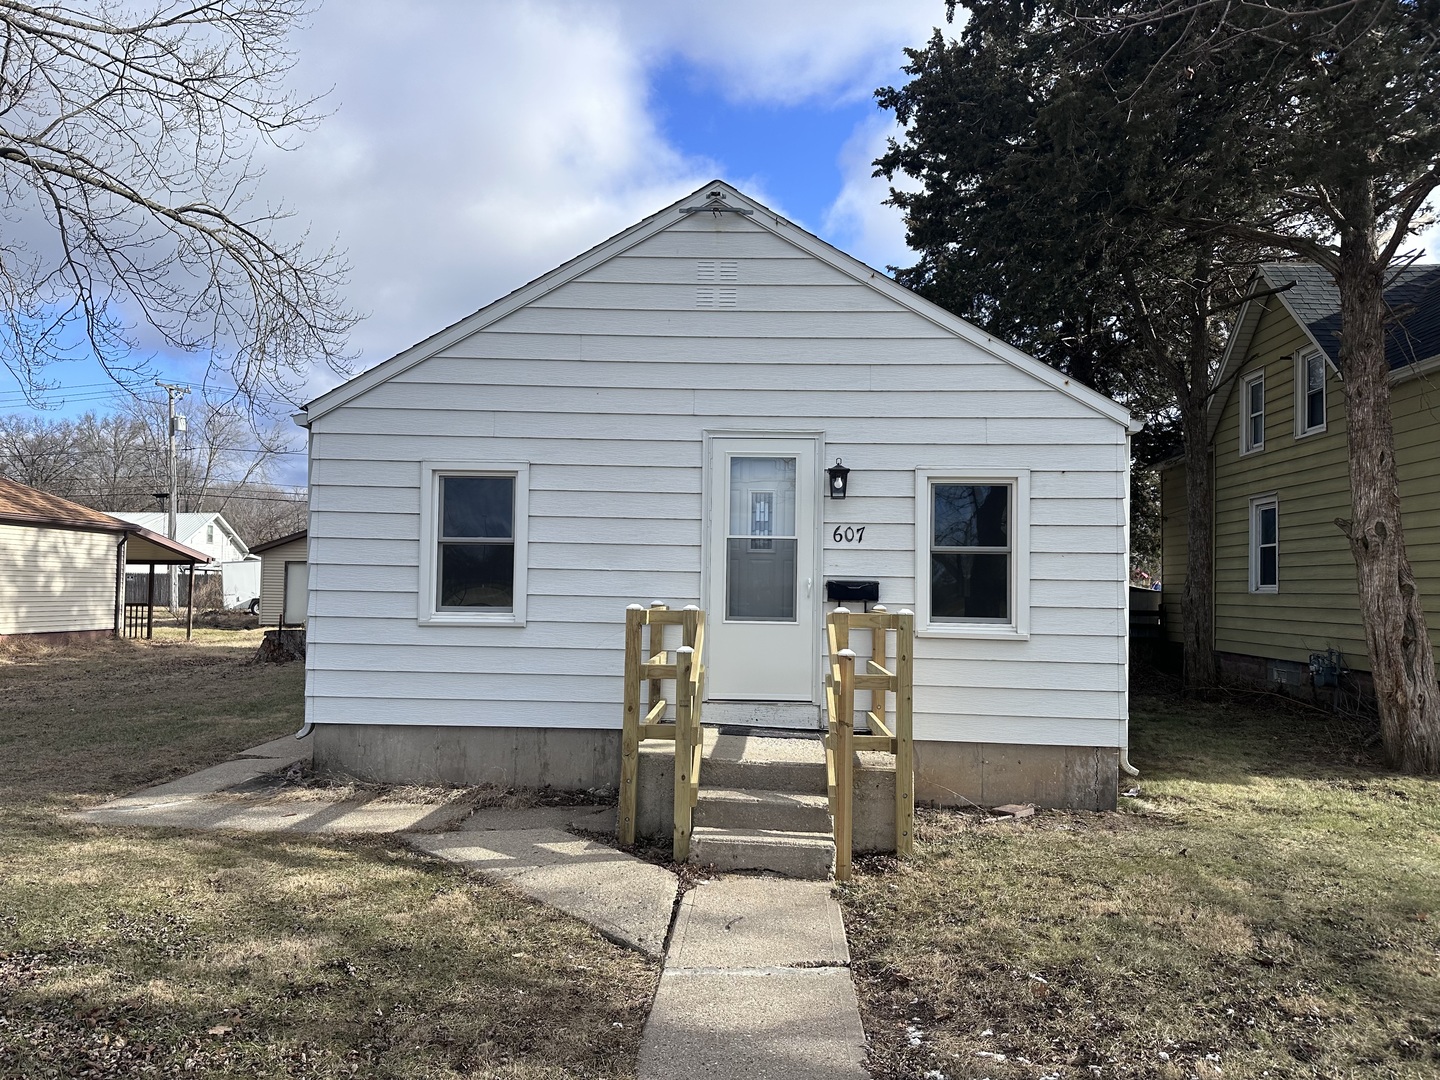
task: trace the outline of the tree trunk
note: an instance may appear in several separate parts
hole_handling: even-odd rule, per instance
[[[1205,690],[1216,686],[1217,676],[1214,647],[1213,603],[1213,462],[1209,449],[1204,408],[1196,410],[1182,397],[1188,532],[1186,575],[1182,597],[1184,684],[1187,691]]]
[[[1356,567],[1357,587],[1386,753],[1395,766],[1412,773],[1440,773],[1440,690],[1437,686],[1435,660],[1417,584],[1408,559],[1402,525],[1391,408],[1389,371],[1384,354],[1384,266],[1380,262],[1373,230],[1343,235],[1337,284],[1341,301],[1340,367],[1343,374],[1348,434],[1353,520],[1339,523],[1348,536]]]

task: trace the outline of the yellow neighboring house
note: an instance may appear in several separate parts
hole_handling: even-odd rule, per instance
[[[1339,354],[1339,295],[1328,272],[1312,264],[1297,262],[1259,266],[1256,293],[1289,287],[1286,291],[1251,300],[1242,307],[1217,379],[1208,428],[1215,467],[1215,646],[1223,676],[1242,681],[1293,686],[1329,685],[1335,659],[1368,691],[1368,662],[1351,553],[1335,519],[1351,517],[1344,387],[1336,367]],[[1391,371],[1396,451],[1408,551],[1425,604],[1432,642],[1440,645],[1440,266],[1415,264],[1396,272],[1385,297],[1393,313],[1385,344]],[[1184,463],[1162,466],[1162,582],[1167,638],[1178,642],[1187,548]]]

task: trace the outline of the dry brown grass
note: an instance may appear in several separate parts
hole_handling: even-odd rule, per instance
[[[8,647],[0,657],[0,1018],[0,1077],[124,1077],[157,1075],[437,1078],[467,1076],[528,1078],[632,1076],[641,1027],[657,977],[653,964],[611,944],[577,922],[385,839],[309,839],[91,827],[72,823],[58,813],[222,760],[235,751],[296,730],[302,720],[299,666],[250,666],[259,634],[202,630],[188,646],[182,632],[158,631],[156,643],[108,642],[73,648]]]
[[[1133,756],[1143,770],[1142,795],[1111,814],[1041,812],[1028,822],[983,825],[973,816],[933,811],[923,814],[920,851],[910,863],[870,862],[843,895],[876,1076],[1020,1080],[1100,1078],[1430,1078],[1440,1074],[1440,782],[1394,775],[1373,761],[1353,732],[1320,716],[1269,703],[1193,706],[1152,698],[1135,702]]]

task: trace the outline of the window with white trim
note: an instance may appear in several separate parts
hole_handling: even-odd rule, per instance
[[[459,464],[425,463],[423,470],[426,497],[422,523],[420,622],[434,623],[523,625],[525,616],[527,555],[528,465],[512,463]]]
[[[1263,450],[1265,438],[1265,400],[1264,373],[1263,369],[1246,376],[1242,381],[1241,408],[1241,455]]]
[[[920,470],[917,486],[917,586],[921,632],[962,636],[1022,636],[1028,633],[1029,581],[1028,523],[1028,473],[980,476]]]
[[[1250,591],[1254,593],[1278,593],[1278,500],[1275,494],[1251,499],[1250,518]]]
[[[1296,356],[1295,369],[1296,403],[1296,438],[1326,430],[1327,413],[1326,361],[1322,353],[1315,352]]]

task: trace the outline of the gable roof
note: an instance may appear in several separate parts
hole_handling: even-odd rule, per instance
[[[160,549],[163,554],[178,557],[176,561],[210,563],[209,556],[136,524],[37,489],[0,477],[0,523],[124,534],[139,538]]]
[[[251,554],[259,554],[296,541],[307,538],[307,530],[299,530],[299,531],[277,538],[249,549]]]
[[[219,526],[244,553],[248,553],[250,549],[220,512],[190,512],[177,514],[176,534],[178,540],[191,541],[204,526],[214,523]],[[116,512],[115,516],[125,521],[132,522],[163,535],[168,531],[168,514],[164,512],[145,511],[131,512]]]
[[[855,280],[865,284],[941,328],[1134,431],[1140,430],[1124,407],[904,288],[880,271],[870,267],[801,228],[723,181],[716,180],[496,301],[309,402],[293,419],[303,426],[495,322],[514,311],[666,229],[697,208],[691,204],[700,197],[723,202],[733,212],[745,214],[751,222]]]
[[[1383,297],[1390,312],[1385,335],[1386,362],[1393,374],[1440,357],[1440,265],[1415,263],[1394,271]],[[1312,262],[1296,261],[1258,265],[1253,291],[1285,290],[1274,295],[1316,348],[1322,352],[1338,372],[1340,349],[1340,296],[1330,272]],[[1234,385],[1232,370],[1245,359],[1269,297],[1246,301],[1240,310],[1217,375],[1208,418],[1208,434],[1212,440]]]

